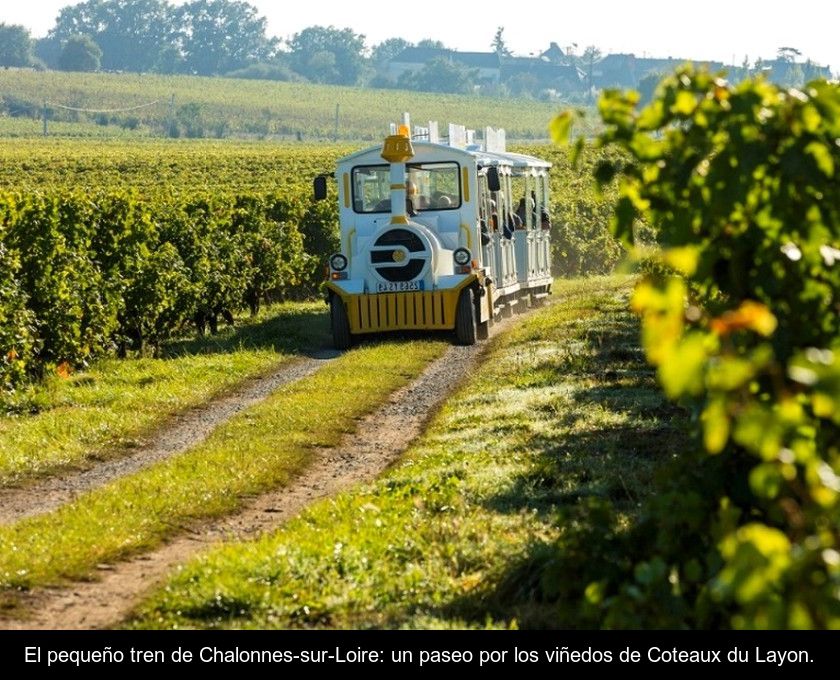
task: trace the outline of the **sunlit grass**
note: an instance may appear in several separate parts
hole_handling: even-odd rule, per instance
[[[103,562],[151,547],[195,519],[228,513],[240,506],[242,495],[254,494],[285,483],[312,458],[313,447],[332,445],[355,426],[355,420],[381,403],[394,391],[419,374],[428,363],[446,351],[446,342],[387,342],[354,350],[330,363],[313,376],[282,387],[269,398],[219,427],[204,443],[186,453],[98,489],[53,512],[0,529],[0,588],[27,587],[53,583],[64,577],[82,577]]]
[[[291,360],[304,348],[319,347],[326,342],[326,307],[321,303],[291,303],[267,308],[258,318],[240,320],[236,327],[223,329],[218,336],[172,342],[166,347],[162,358],[111,359],[98,362],[88,370],[63,379],[56,376],[33,388],[16,407],[23,414],[0,416],[0,485],[77,466],[85,466],[91,461],[130,450],[138,441],[178,413],[205,402],[250,378],[263,374]]]

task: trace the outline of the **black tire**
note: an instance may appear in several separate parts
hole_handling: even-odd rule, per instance
[[[352,343],[352,337],[350,332],[349,321],[344,303],[338,295],[332,294],[330,300],[330,309],[331,327],[334,347],[339,350],[345,350],[350,348]]]
[[[472,290],[466,289],[461,292],[459,297],[456,311],[455,330],[455,335],[457,343],[464,346],[474,345],[476,341],[476,328],[474,306],[472,298]]]

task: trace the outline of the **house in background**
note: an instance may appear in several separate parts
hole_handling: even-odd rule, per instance
[[[516,82],[530,91],[547,90],[568,94],[583,92],[589,88],[588,78],[575,56],[566,54],[556,42],[551,42],[549,48],[537,56],[501,56],[495,52],[460,52],[455,50],[411,47],[404,50],[387,65],[386,77],[395,84],[404,73],[421,71],[435,59],[445,59],[473,73],[475,85],[493,85]],[[641,80],[651,74],[665,74],[686,63],[707,68],[713,72],[728,72],[734,80],[742,77],[741,68],[726,65],[722,62],[691,60],[671,57],[665,58],[637,57],[631,53],[612,53],[593,64],[591,84],[595,89],[616,88],[637,88]],[[777,59],[758,62],[753,72],[764,72],[771,81],[783,85],[801,84],[815,78],[832,78],[831,69],[809,61],[800,63],[791,59]]]
[[[721,62],[703,61],[696,61],[674,58],[659,58],[637,57],[633,54],[626,54],[618,53],[605,56],[593,66],[593,84],[597,89],[614,88],[636,88],[641,80],[650,74],[665,74],[686,63],[691,63],[698,67],[705,67],[713,72],[724,71],[730,69]]]
[[[402,51],[387,66],[386,75],[389,80],[396,82],[407,72],[419,72],[435,59],[444,59],[475,73],[475,83],[479,85],[496,84],[518,75],[526,75],[532,78],[537,86],[544,88],[579,89],[581,76],[577,68],[573,66],[556,43],[551,43],[550,48],[537,57],[523,57],[507,56],[501,57],[497,52],[461,52],[456,50],[412,47]]]
[[[809,60],[802,62],[798,62],[788,59],[777,58],[772,60],[760,60],[757,64],[757,69],[764,73],[772,82],[784,85],[797,85],[819,78],[832,79],[832,74],[830,66],[821,66]]]
[[[431,62],[437,59],[445,59],[476,73],[476,84],[498,84],[501,79],[500,59],[497,53],[463,52],[445,49],[411,47],[404,50],[389,63],[386,74],[389,79],[396,83],[405,72],[419,72]]]
[[[539,89],[548,89],[567,92],[580,91],[583,78],[583,73],[574,65],[573,60],[566,55],[556,42],[551,42],[549,48],[536,57],[504,57],[501,64],[502,80],[506,82],[515,78],[529,78]]]

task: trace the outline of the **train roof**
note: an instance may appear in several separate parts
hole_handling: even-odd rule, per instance
[[[523,169],[547,169],[552,167],[552,163],[533,156],[503,151],[487,152],[475,146],[464,148],[424,141],[413,141],[416,162],[431,162],[462,159],[464,162],[468,158],[481,167],[496,166],[507,166]],[[381,156],[382,145],[377,145],[354,153],[339,159],[338,163],[356,165],[385,163]]]

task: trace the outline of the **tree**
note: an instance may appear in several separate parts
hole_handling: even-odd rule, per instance
[[[58,63],[60,69],[66,71],[96,71],[100,69],[102,51],[90,36],[84,35],[77,35],[69,38],[64,45]]]
[[[507,46],[503,37],[504,27],[499,26],[496,31],[491,46],[498,56],[500,58],[512,55],[511,51]]]
[[[505,83],[509,90],[511,95],[518,97],[534,97],[539,90],[540,84],[538,78],[534,74],[526,72],[521,72],[513,75],[507,79]]]
[[[49,68],[58,68],[58,63],[62,50],[62,46],[61,41],[51,36],[47,36],[34,41],[34,50],[35,58],[44,64]]]
[[[375,65],[382,66],[387,64],[406,49],[412,47],[412,43],[402,38],[390,38],[373,47],[371,55],[371,60]]]
[[[49,37],[63,43],[73,35],[90,35],[102,51],[102,67],[108,70],[119,70],[140,72],[152,70],[159,61],[161,53],[174,45],[176,33],[174,8],[164,0],[88,0],[79,4],[63,8]]]
[[[313,81],[334,84],[353,85],[357,83],[364,67],[363,53],[365,49],[364,35],[354,33],[351,28],[339,29],[334,27],[312,26],[296,34],[288,42],[292,67],[296,72]]]
[[[587,92],[587,101],[591,101],[593,89],[593,76],[594,64],[598,62],[603,57],[601,52],[596,46],[592,45],[585,48],[583,54],[580,58],[580,62],[583,66],[586,72]]]
[[[441,41],[428,38],[419,41],[416,45],[416,47],[424,49],[437,49],[442,50],[447,49]]]
[[[184,58],[184,67],[187,71],[203,75],[225,73],[242,68],[250,64],[269,60],[276,50],[277,40],[266,36],[267,20],[258,15],[258,10],[246,2],[223,0],[195,0],[184,5],[177,10],[177,21],[180,26],[180,41]]]
[[[152,70],[158,73],[165,74],[175,74],[186,70],[186,61],[183,53],[179,46],[173,44],[161,50],[155,63]]]
[[[32,61],[32,42],[29,31],[24,26],[0,23],[0,66],[7,67],[20,67],[29,66]]]
[[[802,55],[801,51],[796,48],[787,46],[778,47],[777,54],[777,59],[782,61],[794,63],[797,57],[801,57]]]
[[[472,91],[475,72],[470,71],[446,58],[434,58],[419,72],[410,71],[402,74],[399,79],[399,85],[407,89],[429,92],[450,93],[468,93]]]

